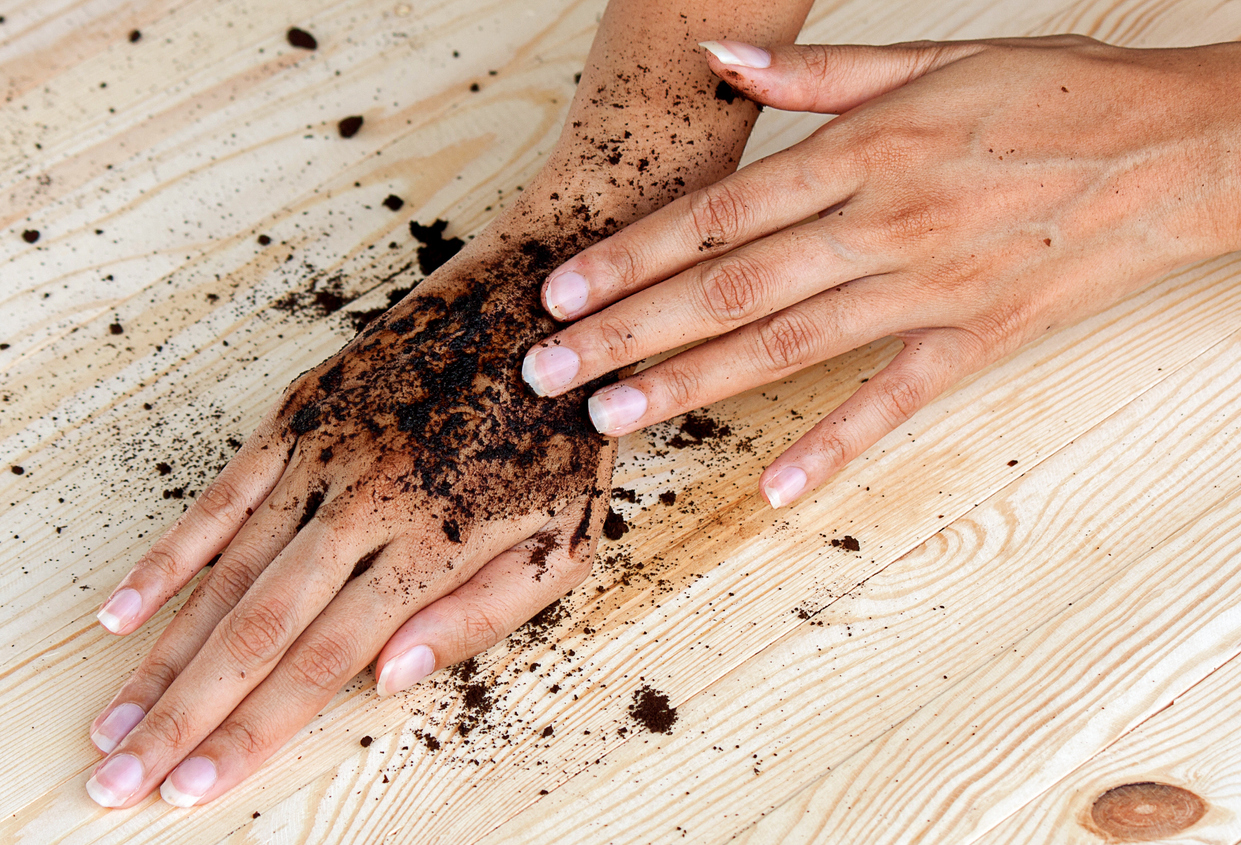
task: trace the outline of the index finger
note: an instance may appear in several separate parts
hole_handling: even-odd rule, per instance
[[[860,185],[860,169],[847,155],[833,155],[821,149],[811,152],[807,145],[818,145],[809,140],[751,164],[726,178],[684,196],[576,255],[553,271],[543,284],[542,299],[550,314],[560,320],[574,319],[597,311],[637,291],[758,238],[786,228],[850,197]]]

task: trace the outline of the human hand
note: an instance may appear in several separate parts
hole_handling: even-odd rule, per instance
[[[380,695],[408,687],[427,674],[485,650],[586,577],[606,507],[600,499],[609,488],[614,447],[589,428],[580,394],[549,405],[532,397],[517,377],[522,350],[551,328],[531,283],[583,243],[546,257],[550,244],[567,243],[564,232],[498,250],[469,249],[328,360],[297,379],[222,473],[123,579],[99,618],[113,633],[132,633],[219,552],[219,556],[137,670],[91,726],[92,741],[108,755],[87,784],[92,799],[107,807],[130,807],[160,785],[165,800],[183,807],[214,799],[246,777],[320,710],[343,685],[377,656]]]
[[[599,431],[615,437],[774,380],[882,337],[897,336],[906,344],[893,360],[770,465],[760,479],[761,491],[775,508],[814,488],[952,384],[1044,333],[1097,312],[1171,268],[1236,249],[1241,228],[1236,167],[1241,119],[1234,85],[1241,63],[1238,45],[1158,50],[1123,49],[1074,35],[1032,39],[866,46],[794,46],[768,51],[735,42],[710,42],[711,69],[748,98],[778,108],[840,115],[800,143],[680,199],[572,258],[547,277],[543,303],[558,320],[584,318],[537,344],[524,360],[523,376],[539,394],[556,396],[620,367],[693,341],[714,338],[593,394],[590,415]]]

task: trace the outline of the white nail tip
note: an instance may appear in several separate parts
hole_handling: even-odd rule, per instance
[[[785,503],[782,501],[778,491],[769,488],[765,490],[767,498],[771,508],[776,509],[782,507]]]
[[[120,744],[112,740],[99,731],[91,733],[90,738],[97,748],[105,754],[109,754]]]
[[[392,694],[393,691],[388,688],[388,684],[392,677],[395,660],[389,660],[385,665],[377,680],[376,691],[380,697],[385,697]]]
[[[106,610],[101,610],[97,615],[98,622],[109,631],[118,635],[122,627],[122,619]]]
[[[91,799],[100,806],[110,808],[118,807],[122,804],[124,799],[118,796],[110,790],[104,787],[93,776],[86,782],[86,790]]]
[[[173,785],[170,778],[167,778],[160,787],[160,792],[161,796],[165,802],[174,806],[185,808],[193,806],[201,799],[202,795],[190,795],[182,792]]]
[[[535,371],[534,359],[535,355],[532,353],[527,355],[523,361],[522,370],[522,378],[538,396],[546,396],[547,392],[545,388],[541,383]]]
[[[720,42],[712,41],[700,42],[699,46],[707,50],[711,53],[724,64],[737,65],[743,64],[739,57]]]

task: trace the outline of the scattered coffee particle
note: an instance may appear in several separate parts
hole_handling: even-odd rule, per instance
[[[161,476],[165,476],[171,473],[172,469],[170,465],[166,462],[160,462],[156,464],[156,469]]]
[[[1067,89],[1067,87],[1062,86],[1061,89],[1061,91],[1065,93],[1069,93],[1069,89]]]
[[[425,275],[429,276],[459,252],[465,246],[464,241],[456,237],[444,238],[443,234],[448,224],[446,220],[436,219],[430,226],[423,226],[414,221],[409,224],[410,234],[421,243],[417,250],[417,258],[420,271]]]
[[[638,502],[636,491],[625,488],[618,487],[612,489],[611,494],[612,501],[624,501],[635,504]]]
[[[389,778],[387,774],[384,774],[383,778],[382,783],[386,784],[390,782]]]
[[[350,116],[340,121],[338,125],[339,134],[344,138],[351,138],[357,134],[364,122],[363,116]]]
[[[668,491],[660,494],[658,498],[661,504],[669,506],[675,504],[677,496],[676,491]]]
[[[623,535],[629,531],[629,527],[621,514],[609,508],[608,514],[603,525],[603,534],[610,540],[619,540]]]
[[[580,72],[574,74],[574,81],[575,85],[580,83],[582,75]]]
[[[529,562],[534,569],[534,577],[536,581],[541,580],[541,576],[548,570],[547,558],[550,552],[556,545],[556,536],[551,532],[542,532],[530,538],[535,545],[531,552]]]
[[[545,795],[549,794],[549,791],[545,789],[540,789],[539,793],[537,794],[541,795]]]
[[[1013,460],[1008,461],[1007,466],[1012,467],[1017,465],[1019,461],[1015,459]]]
[[[715,98],[728,104],[732,104],[738,95],[737,91],[725,81],[721,80],[717,85],[714,94]]]
[[[165,500],[172,499],[183,499],[185,495],[185,487],[177,487],[179,488],[166,489],[162,492],[162,496]]]
[[[1050,247],[1051,245],[1051,239],[1049,238],[1044,238],[1043,241],[1045,245],[1046,246]]]
[[[13,465],[11,468],[11,472],[16,475],[24,475],[25,471],[24,467],[17,465]]]
[[[730,436],[732,432],[731,426],[717,422],[704,414],[696,412],[686,414],[679,426],[681,432],[668,439],[668,445],[677,448],[684,448],[701,444],[705,442]]]
[[[297,27],[293,27],[288,30],[287,37],[289,44],[295,47],[307,50],[316,50],[318,45],[317,40],[309,33]]]
[[[257,811],[252,812],[252,818],[255,819],[259,818],[261,814]]]
[[[476,81],[469,86],[469,90],[472,92],[478,92],[481,90],[480,86]]]
[[[370,735],[366,735],[360,738],[360,743],[361,747],[366,748],[372,744],[373,740]]]
[[[128,39],[130,43],[136,43],[141,39],[142,35],[140,31],[136,29],[130,31],[128,35]]]
[[[37,230],[25,230],[22,235],[23,239],[28,243],[33,244],[37,242],[40,238],[40,232]]]
[[[124,333],[124,329],[122,325],[118,323],[112,323],[109,327],[110,333],[114,335],[119,335]]]
[[[460,528],[459,524],[454,520],[444,520],[442,526],[444,533],[451,542],[459,544],[462,542]]]
[[[398,211],[404,206],[404,200],[394,194],[391,194],[383,200],[383,205],[393,211]]]
[[[260,245],[266,246],[271,244],[272,240],[267,234],[262,234],[258,236],[257,240]]]
[[[644,685],[633,693],[633,702],[628,709],[631,717],[650,732],[671,734],[673,726],[677,720],[677,712],[671,705],[667,695],[647,685]]]

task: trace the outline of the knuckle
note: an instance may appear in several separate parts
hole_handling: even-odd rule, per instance
[[[463,602],[461,623],[466,647],[466,653],[471,653],[485,649],[500,641],[505,635],[491,614],[480,608],[466,607]]]
[[[253,579],[249,571],[230,561],[229,563],[217,563],[204,583],[204,589],[210,599],[219,606],[234,607],[252,586]]]
[[[591,258],[591,263],[595,265],[602,271],[601,276],[622,289],[628,290],[636,286],[643,280],[642,271],[643,264],[634,248],[625,236],[614,236],[598,246],[599,253]],[[592,278],[597,274],[587,271]]]
[[[161,540],[152,546],[137,565],[148,573],[154,572],[164,583],[177,582],[180,578],[182,567],[178,557],[167,540]]]
[[[876,399],[886,419],[896,421],[907,419],[915,413],[925,402],[927,391],[925,380],[911,373],[898,373],[886,378],[877,386]]]
[[[563,581],[563,585],[566,591],[579,585],[589,577],[593,568],[593,556],[570,555],[565,557],[557,567],[557,571]]]
[[[139,672],[144,676],[147,684],[153,686],[161,691],[168,689],[180,673],[181,667],[172,662],[167,656],[157,650],[151,652],[143,662]]]
[[[261,666],[269,664],[279,657],[292,632],[292,612],[279,603],[269,599],[259,602],[252,602],[249,606],[236,608],[227,616],[223,631],[223,644],[234,661],[240,666],[247,667]]]
[[[216,522],[230,526],[239,521],[245,507],[245,502],[239,491],[223,474],[207,487],[199,497],[196,503],[200,510]]]
[[[354,650],[351,644],[336,636],[327,634],[319,634],[309,639],[290,656],[289,669],[300,686],[308,688],[317,693],[334,694],[352,674]]]
[[[227,721],[218,727],[216,732],[228,747],[240,752],[246,756],[251,756],[261,753],[265,748],[267,744],[261,740],[256,731],[243,721],[235,718]]]
[[[812,361],[817,347],[818,330],[811,320],[795,311],[776,313],[759,323],[756,330],[759,356],[769,369],[778,372],[799,369]]]
[[[828,467],[841,467],[848,463],[853,457],[853,450],[845,438],[837,434],[827,434],[820,438],[813,449]]]
[[[700,374],[696,370],[671,362],[662,366],[659,375],[660,382],[669,404],[674,409],[689,409],[699,406],[698,398],[701,394]]]
[[[750,261],[739,258],[728,258],[705,269],[698,277],[698,294],[702,309],[710,320],[722,326],[728,326],[751,319],[762,304],[764,287],[762,271]]]
[[[170,747],[176,748],[181,747],[194,739],[190,715],[184,710],[161,708],[155,708],[144,717],[143,724],[146,731],[160,742]]]
[[[608,360],[618,366],[629,363],[637,358],[639,345],[630,325],[623,318],[607,315],[602,319],[597,328],[597,335],[601,350]]]
[[[742,195],[734,188],[723,182],[716,182],[690,195],[688,199],[689,222],[694,236],[699,242],[700,249],[730,248],[747,228],[751,212]]]

